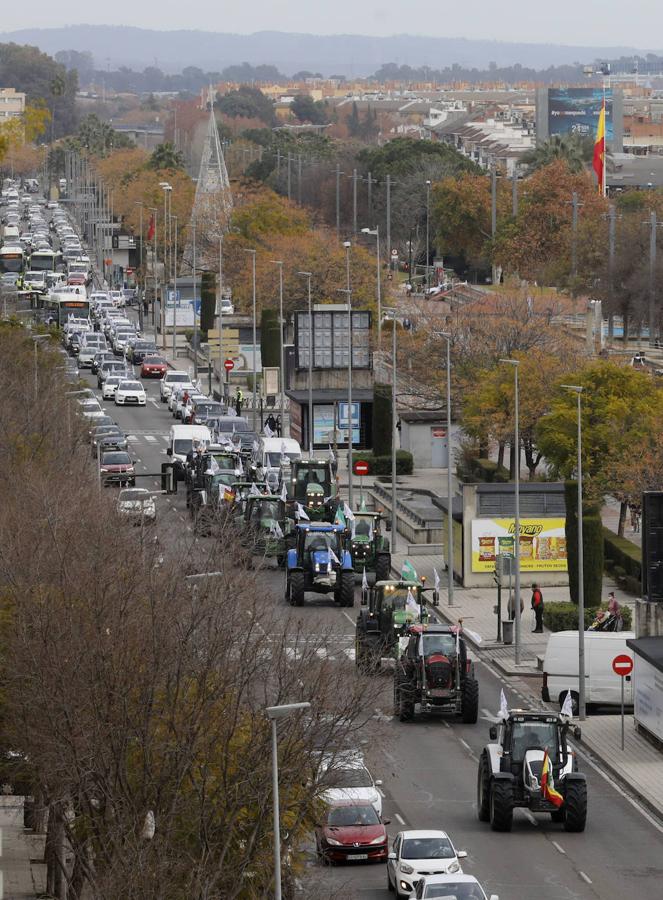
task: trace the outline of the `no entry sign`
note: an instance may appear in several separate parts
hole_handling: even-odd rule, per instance
[[[618,675],[622,677],[630,675],[633,669],[633,662],[632,658],[625,654],[620,654],[613,659],[612,664],[613,671]]]
[[[368,461],[356,460],[353,466],[353,470],[355,474],[359,476],[363,476],[368,475],[369,470],[369,466]]]
[[[226,359],[224,362],[224,369],[228,372],[229,372],[234,369],[235,364],[233,360],[231,359]]]

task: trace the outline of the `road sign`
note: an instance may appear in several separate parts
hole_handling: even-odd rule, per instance
[[[362,476],[368,475],[369,471],[369,466],[368,461],[358,460],[354,462],[353,469],[355,475]]]
[[[620,654],[613,659],[612,664],[613,671],[622,678],[631,674],[633,667],[633,661],[631,657],[625,654]]]
[[[233,360],[231,359],[226,359],[224,362],[224,369],[228,372],[232,371],[234,368],[235,364]]]
[[[391,254],[392,257],[397,257],[398,255],[398,250],[396,249],[392,249]]]

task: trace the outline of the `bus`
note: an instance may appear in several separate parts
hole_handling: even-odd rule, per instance
[[[51,249],[40,249],[32,252],[30,256],[30,265],[29,267],[31,271],[55,271],[58,265],[62,264],[62,254]]]
[[[0,249],[0,274],[13,273],[20,275],[24,271],[25,263],[25,255],[21,246],[15,245],[3,245]]]
[[[45,302],[45,307],[49,316],[55,324],[61,327],[65,324],[70,316],[78,318],[89,318],[90,314],[90,302],[84,292],[80,294],[70,293],[55,293],[47,296]]]

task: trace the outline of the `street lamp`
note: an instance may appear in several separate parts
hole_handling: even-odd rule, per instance
[[[279,267],[279,318],[280,340],[280,401],[281,411],[282,433],[284,433],[285,413],[285,394],[284,390],[285,386],[284,351],[284,330],[283,307],[283,260],[271,260],[271,262]]]
[[[451,460],[451,360],[450,355],[452,334],[443,332],[436,332],[437,336],[442,337],[446,342],[447,347],[446,366],[447,381],[446,388],[447,447],[447,503],[448,507],[447,514],[447,557],[448,579],[448,605],[453,606],[454,579],[453,570],[454,555],[453,532],[453,515],[452,511],[453,499],[452,471]]]
[[[313,342],[312,313],[311,282],[312,273],[299,271],[298,274],[307,278],[308,296],[308,360],[309,364],[308,369],[308,431],[309,453],[309,459],[313,459],[313,405],[312,382]]]
[[[143,201],[135,201],[134,204],[140,208],[139,228],[140,232],[140,260],[139,264],[143,286],[143,296],[145,291],[145,280],[143,266],[144,259],[143,258],[143,209],[144,205]],[[139,324],[142,331],[144,326],[143,319],[143,297],[140,298],[139,309]]]
[[[158,209],[154,207],[147,207],[153,213],[154,217],[153,248],[152,256],[153,262],[154,292],[152,303],[152,320],[154,328],[154,337],[155,345],[157,342],[157,327],[155,309],[158,290],[157,260],[158,252]]]
[[[348,321],[348,332],[347,336],[348,346],[348,409],[347,414],[348,436],[348,501],[351,509],[353,504],[353,476],[352,453],[353,438],[352,393],[352,357],[353,353],[352,330],[352,294],[350,278],[350,262],[351,242],[346,240],[343,244],[346,251],[346,289],[340,292],[346,293],[347,299]]]
[[[379,226],[378,224],[375,229],[363,228],[361,233],[377,237],[376,238],[377,268],[377,304],[378,326],[378,347],[381,348],[381,334],[382,322],[381,299],[381,278],[380,249]]]
[[[39,343],[43,341],[47,341],[50,339],[50,335],[43,334],[41,335],[32,335],[34,351],[34,389],[35,401],[37,400],[38,394],[38,365],[37,348]]]
[[[274,877],[275,883],[274,894],[275,900],[281,900],[282,896],[281,883],[280,819],[279,800],[278,765],[277,721],[293,714],[310,708],[310,702],[302,702],[298,703],[267,707],[265,711],[271,723],[272,763],[273,798],[274,832]]]
[[[391,547],[392,554],[397,548],[397,510],[396,487],[396,456],[398,431],[397,426],[398,421],[396,403],[396,372],[397,364],[396,343],[397,313],[396,308],[389,308],[384,308],[385,318],[390,318],[392,322],[392,461],[392,468],[391,501],[392,505],[391,526],[392,530]]]
[[[252,431],[256,431],[257,384],[256,347],[256,249],[245,249],[244,252],[249,253],[252,258],[252,293],[253,337],[252,356],[253,376],[252,407],[253,405],[252,416]]]
[[[164,192],[164,247],[163,251],[164,263],[164,281],[166,285],[166,295],[168,289],[170,265],[168,263],[170,251],[169,244],[169,229],[170,225],[169,206],[168,201],[173,187],[167,182],[160,182],[160,186]],[[162,345],[165,351],[166,345],[165,308],[164,286],[162,282],[161,299],[161,317]]]
[[[177,292],[177,265],[178,243],[178,220],[177,216],[171,216],[171,220],[174,220],[174,255],[173,278],[173,338],[172,342],[173,362],[176,358],[176,344],[178,299]]]
[[[426,261],[426,287],[430,288],[429,275],[430,245],[429,241],[430,219],[430,195],[431,181],[427,179],[426,184]]]
[[[500,363],[512,366],[514,370],[514,389],[515,397],[514,408],[515,418],[514,435],[515,457],[515,511],[514,534],[514,561],[515,565],[514,582],[514,605],[515,635],[515,662],[516,666],[520,665],[521,643],[521,612],[520,589],[520,449],[519,426],[519,361],[511,359],[499,359]]]
[[[577,477],[578,487],[577,510],[577,526],[578,584],[578,676],[579,680],[578,703],[578,715],[581,720],[585,720],[586,710],[585,686],[584,607],[584,571],[583,538],[582,483],[582,438],[581,399],[583,391],[582,386],[562,384],[561,387],[577,395]]]

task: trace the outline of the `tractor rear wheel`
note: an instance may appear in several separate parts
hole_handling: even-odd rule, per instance
[[[489,817],[492,830],[499,832],[507,832],[511,831],[513,818],[513,786],[510,780],[491,780],[489,796]]]
[[[479,686],[477,680],[471,676],[466,676],[462,684],[461,707],[461,721],[465,724],[476,724],[478,718],[479,700]]]
[[[585,829],[587,813],[587,786],[584,780],[575,780],[567,782],[566,786],[564,808],[565,812],[564,821],[564,827],[567,832],[583,832]]]
[[[291,606],[302,606],[304,602],[304,596],[305,592],[304,583],[304,573],[300,571],[294,571],[290,573],[289,582],[290,587],[289,594],[289,598]]]
[[[490,819],[490,774],[487,754],[483,750],[479,763],[477,785],[477,812],[479,821],[487,823]]]
[[[338,594],[338,601],[342,607],[354,607],[354,570],[345,570],[340,573],[340,586]]]
[[[391,558],[390,554],[384,553],[379,553],[376,558],[375,569],[376,581],[383,581],[389,579],[391,570]]]

